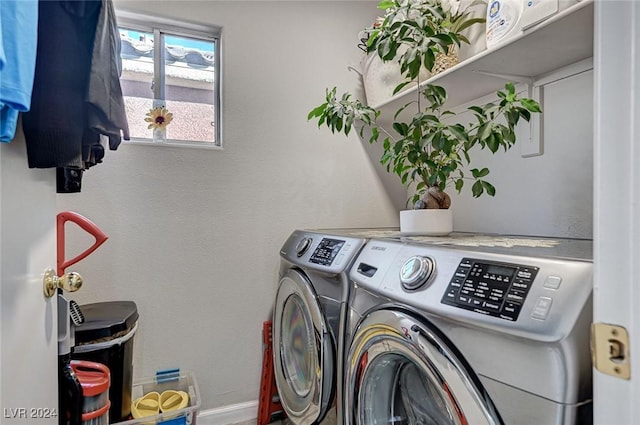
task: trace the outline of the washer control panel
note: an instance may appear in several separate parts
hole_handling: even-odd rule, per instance
[[[516,264],[495,262],[463,257],[450,281],[441,302],[445,304],[512,321],[517,320],[527,295],[539,270],[538,267]]]

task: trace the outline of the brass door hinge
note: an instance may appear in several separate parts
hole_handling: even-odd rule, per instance
[[[602,323],[593,323],[591,327],[591,351],[594,367],[601,372],[613,376],[623,379],[630,379],[629,337],[626,329],[620,326]]]

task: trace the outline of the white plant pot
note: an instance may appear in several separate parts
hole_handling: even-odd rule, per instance
[[[451,209],[413,209],[400,211],[400,232],[405,235],[418,235],[441,236],[450,234],[453,230],[453,217]]]

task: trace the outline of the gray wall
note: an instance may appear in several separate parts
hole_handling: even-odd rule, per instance
[[[496,188],[496,195],[492,198],[485,195],[477,199],[472,197],[470,187],[464,187],[461,195],[453,195],[454,229],[458,231],[468,231],[564,237],[591,238],[593,231],[593,71],[588,71],[544,86],[544,155],[524,159],[517,144],[505,154],[501,149],[495,156],[485,151],[474,157],[473,167],[481,168],[488,167],[491,171],[487,178]],[[529,127],[523,123],[518,127],[518,140],[524,140],[529,136]]]

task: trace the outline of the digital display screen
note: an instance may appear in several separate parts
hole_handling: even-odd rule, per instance
[[[314,252],[311,256],[309,261],[317,264],[326,265],[331,265],[338,253],[345,243],[345,241],[335,239],[323,238]]]
[[[486,267],[485,272],[491,275],[498,275],[502,276],[511,277],[515,274],[516,268],[508,267],[492,264],[486,264],[485,267]]]

